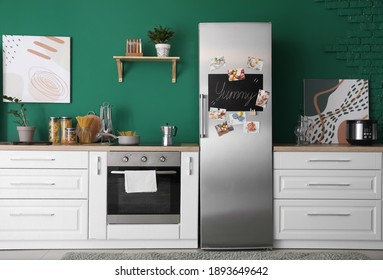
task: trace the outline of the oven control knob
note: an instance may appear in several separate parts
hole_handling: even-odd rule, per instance
[[[166,161],[166,157],[164,156],[162,156],[159,158],[160,162],[165,162]]]
[[[147,162],[147,157],[146,156],[142,156],[141,159],[142,162]]]
[[[126,156],[125,155],[122,159],[123,162],[128,162],[129,160],[130,159]]]

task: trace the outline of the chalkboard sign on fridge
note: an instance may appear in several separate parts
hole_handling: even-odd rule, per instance
[[[259,90],[263,88],[263,74],[246,74],[245,79],[236,81],[228,81],[228,74],[208,74],[208,97],[209,107],[222,108],[226,109],[228,111],[250,111],[250,109],[258,111],[263,111],[263,108],[255,105]]]

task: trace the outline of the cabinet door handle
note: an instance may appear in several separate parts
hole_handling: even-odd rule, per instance
[[[22,186],[25,185],[31,185],[35,186],[40,185],[54,185],[57,183],[53,182],[10,182],[10,185]]]
[[[188,175],[192,175],[193,167],[192,157],[188,157]]]
[[[16,216],[20,217],[25,216],[53,216],[56,214],[54,213],[11,213],[8,215],[12,216]]]
[[[97,158],[97,175],[100,175],[101,173],[101,158],[99,155]]]
[[[308,185],[306,186],[312,187],[323,186],[328,187],[326,186],[344,187],[351,186],[351,184],[349,183],[309,183],[305,185]]]
[[[309,159],[308,162],[351,162],[351,160],[349,159]]]
[[[349,216],[352,214],[348,213],[319,213],[313,212],[315,213],[307,213],[307,216]]]
[[[12,158],[9,160],[14,161],[55,161],[55,158]]]

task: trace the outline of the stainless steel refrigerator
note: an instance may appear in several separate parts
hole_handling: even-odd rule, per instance
[[[271,248],[273,243],[272,179],[272,101],[271,80],[272,76],[271,49],[272,42],[271,23],[199,23],[199,41],[200,141],[200,237],[202,249],[252,249]]]

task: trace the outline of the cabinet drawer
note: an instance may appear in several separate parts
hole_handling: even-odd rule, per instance
[[[381,240],[381,200],[361,200],[357,201],[345,200],[324,201],[312,200],[275,200],[274,205],[274,239],[317,240]]]
[[[168,224],[170,225],[162,224],[132,224],[130,225],[108,225],[107,232],[107,239],[110,240],[116,239],[129,240],[141,240],[145,239],[156,240],[175,239],[179,239],[179,224]]]
[[[287,198],[340,199],[381,199],[381,171],[375,170],[288,170],[274,170],[274,198]]]
[[[87,200],[0,200],[0,240],[7,240],[83,240],[87,239],[87,217],[88,213]]]
[[[0,169],[0,198],[87,198],[88,194],[88,170],[82,169],[59,169],[61,170],[53,169]]]
[[[368,153],[364,152],[276,152],[274,155],[274,168],[277,169],[345,169],[382,169],[382,154],[373,152]]]
[[[88,168],[88,152],[80,151],[0,151],[0,168],[72,168],[70,169],[79,168]]]

